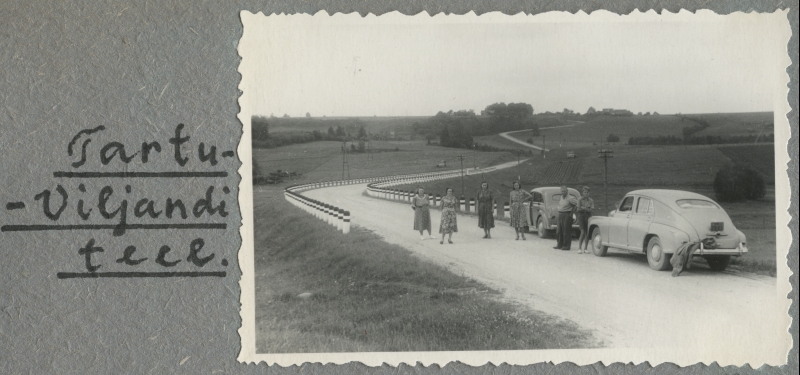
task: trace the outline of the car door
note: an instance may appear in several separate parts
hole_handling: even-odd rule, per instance
[[[529,225],[533,227],[537,224],[536,219],[539,211],[541,211],[544,207],[544,198],[542,193],[537,191],[532,191],[532,201],[531,208],[529,211],[530,215],[528,219]]]
[[[644,250],[643,246],[644,238],[647,234],[654,215],[654,210],[652,200],[646,197],[638,197],[635,206],[630,215],[627,230],[627,245],[632,248],[640,249]]]
[[[608,230],[609,236],[609,244],[623,247],[627,247],[627,237],[628,223],[631,217],[635,200],[635,196],[628,196],[623,199],[618,208],[609,219],[609,226]]]

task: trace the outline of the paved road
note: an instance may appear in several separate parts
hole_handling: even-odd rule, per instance
[[[490,240],[482,239],[483,231],[477,227],[477,218],[459,215],[458,222],[460,232],[454,235],[454,245],[440,245],[438,240],[420,240],[418,232],[413,231],[413,213],[408,204],[364,196],[366,185],[361,184],[306,191],[305,195],[347,208],[352,213],[352,223],[382,235],[387,242],[400,245],[429,260],[502,291],[506,298],[527,307],[567,319],[595,332],[596,337],[610,348],[671,348],[689,353],[702,351],[704,360],[731,357],[745,358],[756,362],[767,355],[774,359],[775,346],[765,345],[765,341],[780,334],[780,328],[774,323],[779,315],[776,279],[749,274],[722,273],[693,269],[673,279],[668,272],[652,271],[643,256],[612,252],[604,258],[552,249],[556,241],[550,239],[539,239],[533,234],[529,234],[526,241],[514,241],[514,230],[503,222],[498,222]],[[438,230],[440,214],[435,208],[432,213],[434,236]]]

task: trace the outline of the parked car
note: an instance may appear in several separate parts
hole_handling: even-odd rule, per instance
[[[711,269],[722,271],[726,268],[732,256],[740,256],[747,253],[746,238],[742,232],[736,229],[727,213],[714,201],[702,195],[690,192],[673,190],[654,190],[638,190],[628,193],[617,205],[617,209],[610,212],[608,217],[594,216],[590,218],[588,225],[592,238],[593,253],[597,256],[605,256],[609,247],[637,253],[645,253],[650,267],[656,270],[665,270],[671,268],[670,261],[671,255],[683,244],[690,242],[699,242],[707,238],[714,238],[716,245],[714,249],[701,247],[693,255],[704,257]]]
[[[532,200],[526,211],[528,222],[531,226],[535,228],[539,237],[545,238],[551,235],[557,228],[558,204],[561,197],[560,187],[539,187],[531,190]],[[578,200],[582,195],[576,190],[568,187],[568,194]],[[579,227],[576,218],[573,216],[573,235],[578,234]]]

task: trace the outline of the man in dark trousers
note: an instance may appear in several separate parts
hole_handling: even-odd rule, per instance
[[[573,197],[568,194],[568,188],[565,186],[561,186],[561,198],[558,205],[557,245],[554,249],[569,251],[571,247],[572,237],[573,213],[578,204],[577,198]]]

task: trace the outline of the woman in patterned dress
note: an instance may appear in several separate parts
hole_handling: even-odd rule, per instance
[[[430,238],[434,238],[431,233],[431,221],[429,207],[429,198],[422,187],[419,187],[417,191],[417,195],[412,198],[412,208],[415,212],[414,219],[414,230],[418,230],[422,240],[426,239],[424,238],[423,231],[427,230]]]
[[[479,227],[483,229],[485,234],[483,238],[486,239],[491,239],[490,230],[494,227],[493,206],[494,199],[492,193],[488,188],[488,182],[481,182],[481,187],[477,194],[477,210],[479,223]]]
[[[446,190],[446,194],[441,200],[441,219],[439,233],[443,234],[439,244],[444,244],[444,238],[447,233],[448,236],[448,243],[453,245],[452,238],[452,233],[458,232],[457,225],[457,217],[455,209],[458,203],[456,198],[453,193],[453,189],[448,187]]]
[[[512,185],[512,190],[510,193],[510,225],[515,228],[516,236],[517,234],[516,240],[519,240],[521,234],[522,239],[526,240],[524,233],[524,227],[528,226],[527,217],[526,213],[524,211],[524,207],[523,202],[532,198],[532,195],[526,191],[522,190],[520,182],[514,181]]]

